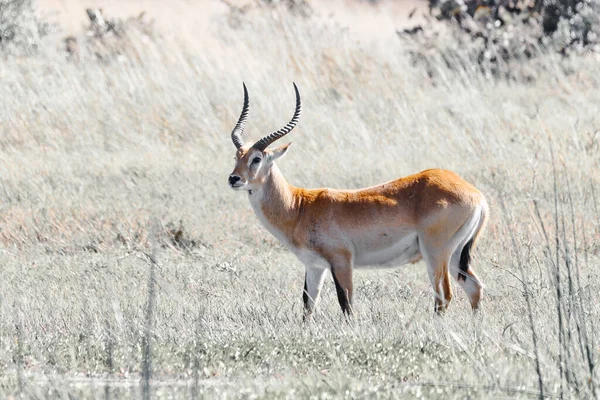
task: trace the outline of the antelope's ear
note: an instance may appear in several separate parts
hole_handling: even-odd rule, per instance
[[[275,160],[280,158],[281,157],[286,153],[289,148],[291,144],[291,143],[292,142],[288,143],[273,149],[267,151],[267,156],[268,154],[269,161],[275,161]]]

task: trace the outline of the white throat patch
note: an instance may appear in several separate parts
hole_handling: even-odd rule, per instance
[[[263,212],[262,208],[262,204],[264,193],[262,189],[256,189],[249,192],[249,199],[252,207],[255,213],[264,227],[276,238],[286,247],[293,250],[291,244],[287,238],[279,229],[272,225]]]

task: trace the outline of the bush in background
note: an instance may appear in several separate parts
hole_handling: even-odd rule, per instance
[[[65,37],[60,51],[65,51],[70,60],[79,60],[83,58],[91,58],[106,62],[113,60],[134,60],[139,58],[138,48],[155,40],[158,35],[154,27],[154,21],[146,19],[144,12],[124,20],[105,16],[101,8],[89,8],[85,10],[90,23],[84,27],[83,35]],[[5,55],[30,56],[42,49],[42,39],[59,28],[37,14],[34,0],[0,0],[0,52]],[[56,48],[56,42],[51,42],[48,46]]]
[[[155,40],[159,34],[155,29],[153,20],[146,20],[145,11],[134,17],[123,20],[106,16],[102,8],[87,8],[86,12],[89,22],[84,31],[85,35],[80,38],[72,36],[65,38],[65,49],[70,59],[75,60],[88,57],[104,62],[130,60],[139,59],[138,48]]]
[[[42,38],[48,35],[52,27],[48,22],[36,15],[33,0],[0,0],[0,50],[11,54],[22,55],[27,55],[37,51],[39,49]]]
[[[399,32],[401,37],[410,39],[408,44],[415,64],[424,65],[430,76],[435,76],[435,63],[441,60],[446,66],[455,67],[473,63],[472,69],[482,71],[486,76],[522,80],[533,80],[537,75],[538,64],[534,60],[540,53],[557,52],[563,55],[578,54],[600,50],[600,0],[564,0],[542,1],[544,0],[510,2],[506,0],[495,1],[477,0],[464,2],[460,0],[432,0],[430,4],[430,11],[435,20],[447,22],[442,30],[430,20],[426,27],[419,27]]]

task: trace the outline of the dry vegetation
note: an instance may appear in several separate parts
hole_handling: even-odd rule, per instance
[[[429,59],[435,75],[415,65],[398,38],[362,40],[339,26],[269,8],[246,11],[232,27],[230,18],[213,17],[210,38],[194,44],[168,36],[131,36],[127,56],[98,59],[85,53],[75,61],[56,51],[27,58],[6,57],[0,65],[0,310],[0,397],[47,398],[121,398],[152,394],[158,398],[396,398],[400,396],[434,398],[540,397],[593,398],[600,394],[599,354],[600,226],[600,67],[597,56],[583,55],[568,59],[550,53],[541,57],[535,81],[491,80],[470,67],[475,61],[466,58],[451,67],[443,60]],[[290,136],[292,150],[279,164],[291,183],[301,186],[359,187],[434,167],[452,169],[479,187],[490,200],[492,219],[476,253],[475,269],[487,286],[482,312],[474,317],[460,288],[446,316],[436,317],[426,270],[422,263],[398,269],[363,271],[356,274],[356,318],[343,323],[331,281],[326,284],[318,318],[313,325],[301,324],[302,265],[258,224],[245,195],[231,191],[225,182],[233,165],[234,147],[228,137],[242,105],[242,80],[249,86],[252,109],[247,132],[253,139],[280,127],[293,112],[293,80],[299,85],[306,106],[299,126]],[[144,375],[152,378],[145,394]]]

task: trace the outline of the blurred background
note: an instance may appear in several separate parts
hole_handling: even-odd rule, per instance
[[[600,93],[600,2],[596,0],[491,1],[297,0],[148,1],[0,0],[0,351],[0,398],[161,397],[264,398],[531,397],[597,398],[599,342],[597,331],[600,252]],[[459,286],[450,309],[442,319],[434,316],[432,295],[424,264],[356,273],[356,320],[344,323],[328,278],[316,324],[301,324],[303,265],[260,225],[244,194],[231,191],[226,183],[236,150],[229,136],[243,105],[242,81],[249,87],[251,109],[245,136],[252,141],[285,125],[294,111],[293,81],[298,84],[305,107],[298,127],[285,138],[294,144],[279,165],[290,184],[303,187],[359,188],[432,168],[452,169],[481,190],[490,202],[491,219],[476,252],[474,269],[486,285],[482,314],[474,317]]]

